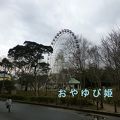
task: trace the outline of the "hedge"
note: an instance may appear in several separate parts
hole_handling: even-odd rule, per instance
[[[10,98],[14,100],[26,101],[31,102],[44,103],[48,103],[46,104],[51,103],[60,104],[75,105],[81,105],[85,106],[88,105],[92,105],[92,102],[89,100],[85,98],[83,98],[73,97],[75,98],[71,97],[59,98],[55,96],[56,97],[46,96],[37,96],[39,97],[33,96],[28,96],[14,95],[0,95],[0,98],[5,99]]]

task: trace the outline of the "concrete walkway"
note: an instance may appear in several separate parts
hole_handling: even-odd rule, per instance
[[[114,105],[106,104],[104,104],[104,109],[102,110],[101,111],[114,113],[115,112]],[[117,107],[117,112],[120,113],[120,107]]]
[[[95,105],[93,108],[93,106],[89,107],[91,106],[87,107],[73,106],[60,105],[50,104],[45,104],[33,102],[29,102],[21,101],[16,100],[15,102],[23,103],[26,104],[30,104],[44,106],[56,108],[59,108],[72,110],[84,112],[98,114],[112,116],[120,117],[120,108],[119,106],[118,111],[116,114],[114,111],[114,106],[108,104],[104,104],[104,109],[100,110],[96,110],[96,109]]]

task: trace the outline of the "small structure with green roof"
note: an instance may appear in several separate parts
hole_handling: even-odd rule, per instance
[[[73,87],[71,88],[81,89],[81,85],[80,81],[75,79],[76,78],[70,78],[68,82],[70,88]]]

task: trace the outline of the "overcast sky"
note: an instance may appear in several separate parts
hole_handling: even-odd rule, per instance
[[[101,37],[104,36],[114,28],[115,28],[120,25],[120,0],[0,0],[0,56],[5,55],[7,55],[7,51],[18,44],[22,44],[26,40],[35,41],[49,46],[56,33],[62,29],[70,29],[76,34],[81,34],[89,40],[95,42],[93,43],[99,44],[100,42]]]

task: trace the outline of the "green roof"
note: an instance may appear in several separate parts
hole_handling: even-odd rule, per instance
[[[80,81],[79,81],[74,78],[70,78],[69,82],[67,83],[72,84],[80,84]]]

